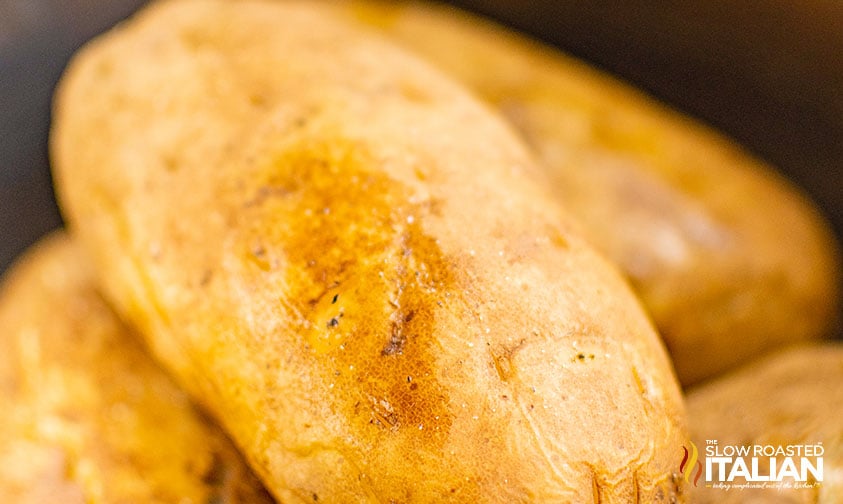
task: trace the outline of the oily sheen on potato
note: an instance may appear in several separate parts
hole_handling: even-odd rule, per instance
[[[0,290],[0,438],[0,501],[12,503],[113,504],[130,502],[167,503],[268,504],[273,502],[224,434],[195,409],[189,399],[149,357],[134,334],[121,323],[97,292],[92,267],[76,245],[61,233],[43,240],[6,274]]]
[[[338,17],[376,28],[452,75],[505,115],[541,161],[555,194],[583,224],[583,231],[593,244],[621,267],[651,315],[668,348],[681,382],[688,386],[785,344],[827,336],[839,310],[840,253],[827,225],[808,199],[771,169],[723,137],[570,57],[458,10],[422,3],[385,3],[356,1],[335,3]]]
[[[448,78],[386,41],[330,17],[326,9],[310,2],[184,0],[158,3],[80,51],[62,81],[56,104],[52,146],[61,201],[70,225],[97,263],[103,288],[120,313],[140,329],[156,355],[225,426],[269,488],[282,502],[684,502],[682,480],[675,475],[686,431],[678,385],[660,341],[619,274],[575,233],[569,218],[534,179],[539,170],[507,125]]]
[[[716,440],[719,446],[744,445],[767,447],[810,446],[815,451],[806,459],[813,469],[819,466],[817,454],[822,458],[821,481],[806,469],[800,456],[791,457],[794,471],[807,476],[806,481],[799,482],[789,473],[780,480],[790,487],[778,488],[775,475],[768,488],[751,488],[729,491],[701,484],[691,489],[692,502],[703,504],[735,504],[749,502],[761,504],[794,503],[838,504],[843,496],[843,370],[843,343],[828,343],[802,346],[784,350],[690,391],[687,398],[692,438],[703,451],[707,440]],[[775,464],[763,455],[758,457],[756,474],[762,477],[787,470],[786,456],[777,455]],[[725,475],[731,474],[732,464],[726,464]],[[732,482],[743,483],[746,478],[740,475]]]

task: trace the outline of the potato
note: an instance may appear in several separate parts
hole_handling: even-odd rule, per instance
[[[271,503],[271,499],[223,433],[192,405],[188,398],[150,358],[137,340],[105,303],[94,286],[93,271],[75,244],[64,234],[56,234],[42,242],[8,273],[0,291],[0,440],[0,501],[11,503],[198,503]]]
[[[185,387],[215,413],[275,495],[283,502],[682,502],[683,483],[675,475],[686,435],[683,405],[669,361],[654,330],[618,272],[573,231],[571,220],[530,173],[539,173],[527,151],[502,120],[437,71],[381,39],[331,17],[330,11],[311,2],[185,0],[159,3],[87,47],[75,59],[59,87],[52,141],[57,183],[66,216],[98,266],[103,289]]]
[[[727,491],[714,487],[706,488],[701,478],[697,487],[692,488],[692,501],[699,504],[712,503],[723,504],[751,502],[755,504],[774,503],[805,503],[838,504],[843,496],[843,388],[843,344],[835,343],[792,348],[745,367],[733,373],[689,392],[688,405],[692,434],[700,450],[704,449],[706,440],[715,440],[721,448],[727,445],[809,445],[822,444],[824,480],[819,485],[808,488],[796,488],[791,478],[784,478],[795,488],[785,489],[734,489]],[[761,476],[768,472],[769,463],[762,453],[759,463]],[[778,468],[785,468],[784,457],[778,456]],[[796,470],[802,470],[798,455],[795,460]],[[815,457],[808,457],[810,462],[816,464]],[[742,483],[744,478],[736,478],[736,482]]]
[[[338,15],[377,29],[452,74],[506,116],[542,160],[556,195],[584,225],[584,232],[594,245],[621,266],[652,316],[669,349],[681,382],[687,386],[733,367],[757,355],[787,343],[826,337],[839,308],[839,255],[828,227],[810,201],[769,167],[718,134],[662,106],[646,96],[554,50],[456,10],[419,3],[397,4],[356,1],[340,4]]]

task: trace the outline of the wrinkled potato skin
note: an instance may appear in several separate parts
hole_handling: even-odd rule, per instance
[[[689,392],[687,401],[693,439],[701,450],[706,439],[716,439],[721,444],[823,444],[824,482],[814,489],[748,489],[737,492],[729,492],[703,487],[691,488],[692,502],[702,504],[733,504],[749,502],[756,504],[800,503],[837,504],[843,495],[843,391],[843,345],[837,343],[792,348],[773,355]]]
[[[72,63],[58,93],[52,141],[57,181],[67,218],[99,265],[101,282],[121,313],[134,323],[166,366],[221,420],[273,493],[283,502],[684,502],[675,472],[686,434],[679,388],[658,337],[618,273],[573,232],[570,220],[527,172],[539,172],[508,127],[456,85],[425,64],[381,40],[338,21],[313,3],[185,1],[157,4],[83,50]]]
[[[456,10],[417,3],[391,5],[359,1],[338,3],[341,15],[377,29],[447,71],[504,114],[534,150],[545,167],[556,195],[583,224],[585,235],[626,273],[666,342],[682,384],[694,384],[783,344],[828,336],[839,308],[839,252],[826,224],[809,201],[771,169],[719,135],[667,109],[647,97],[561,53]]]
[[[149,357],[136,338],[119,320],[98,294],[88,262],[65,234],[48,237],[31,251],[8,273],[0,290],[0,430],[0,501],[21,504],[60,503],[64,504],[147,503],[267,503],[273,502],[223,433],[196,410],[187,397]]]

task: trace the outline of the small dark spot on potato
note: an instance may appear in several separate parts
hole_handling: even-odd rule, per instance
[[[313,501],[316,502],[320,499],[316,493],[313,493],[312,496]]]
[[[338,326],[339,324],[339,318],[337,317],[333,317],[328,321],[327,326],[329,328],[333,328]]]
[[[596,355],[592,354],[586,354],[581,352],[576,355],[572,360],[572,362],[584,362],[587,360],[594,360]]]
[[[332,299],[332,302],[330,303],[335,304],[337,302],[339,294],[335,294]]]
[[[206,485],[213,486],[218,486],[224,482],[226,470],[225,466],[221,458],[218,454],[214,453],[212,459],[210,466],[207,469],[202,476],[202,480]]]

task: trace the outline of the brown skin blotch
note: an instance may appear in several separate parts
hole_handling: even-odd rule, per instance
[[[328,145],[287,145],[266,169],[266,183],[278,197],[264,199],[261,208],[246,209],[236,217],[243,223],[244,243],[264,242],[278,245],[288,289],[284,298],[298,300],[287,306],[292,320],[306,319],[312,329],[301,337],[302,355],[308,355],[317,374],[323,369],[324,387],[331,383],[348,393],[334,395],[330,407],[338,415],[362,424],[356,430],[364,434],[355,443],[376,443],[385,431],[395,431],[403,425],[412,426],[402,437],[408,445],[406,453],[416,453],[414,446],[432,446],[446,441],[451,421],[448,393],[438,380],[434,367],[436,313],[442,300],[450,292],[449,303],[460,302],[461,296],[453,288],[454,281],[451,262],[422,227],[431,207],[423,201],[414,204],[411,191],[390,178],[377,164],[385,162],[354,141],[333,141]],[[262,221],[276,215],[299,215],[301,218],[266,223]],[[342,299],[333,289],[343,284]],[[407,376],[412,376],[412,384],[407,386]]]

